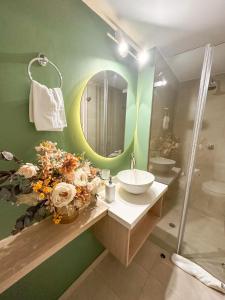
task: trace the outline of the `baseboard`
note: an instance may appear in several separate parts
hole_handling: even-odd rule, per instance
[[[94,261],[74,282],[62,295],[59,299],[60,300],[66,300],[71,299],[71,296],[81,284],[88,276],[96,267],[105,257],[108,253],[108,251],[107,249],[103,251]]]

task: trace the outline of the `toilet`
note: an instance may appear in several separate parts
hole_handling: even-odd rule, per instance
[[[216,197],[225,197],[225,182],[223,182],[219,181],[211,180],[202,183],[202,191],[209,195]]]

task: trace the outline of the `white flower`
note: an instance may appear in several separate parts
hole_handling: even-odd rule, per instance
[[[36,176],[38,169],[39,171],[38,167],[30,163],[26,163],[26,164],[21,166],[16,173],[20,175],[22,175],[26,178],[30,178],[34,176]]]
[[[77,198],[75,204],[76,208],[78,208],[79,209],[83,207],[83,203],[82,200],[78,199]]]
[[[77,169],[74,173],[74,180],[73,182],[75,186],[86,186],[88,182],[88,173],[84,170],[81,168]]]
[[[14,155],[10,152],[6,151],[3,151],[1,152],[4,158],[9,161],[13,159]]]
[[[87,184],[87,187],[89,191],[90,192],[94,195],[98,193],[98,190],[101,185],[102,182],[100,178],[99,177],[95,177],[92,181]]]
[[[76,194],[76,190],[74,185],[63,182],[61,182],[55,186],[52,192],[51,199],[52,197],[52,202],[54,206],[60,208],[65,206],[69,204],[73,199]]]
[[[88,175],[92,174],[91,173],[90,168],[90,162],[86,161],[82,167],[82,170]]]

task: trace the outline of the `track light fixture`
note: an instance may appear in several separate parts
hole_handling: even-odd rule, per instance
[[[118,45],[118,51],[121,57],[125,58],[128,54],[129,50],[129,46],[127,42],[123,39],[122,38]]]
[[[118,46],[117,45],[118,53],[119,53],[121,57],[126,58],[128,54],[134,58],[138,63],[138,64],[140,67],[145,65],[149,60],[150,56],[148,51],[146,49],[144,50],[139,50],[139,49],[136,45],[136,47],[125,38],[119,31],[115,31],[115,36],[109,33],[107,33],[108,37],[114,41]]]
[[[148,62],[149,58],[149,52],[146,50],[141,50],[138,54],[137,56],[137,60],[140,66],[146,65],[145,64]]]
[[[154,87],[161,87],[166,85],[167,83],[168,82],[164,79],[157,81],[154,83]]]

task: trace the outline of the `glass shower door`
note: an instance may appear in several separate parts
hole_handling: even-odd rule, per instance
[[[202,113],[203,118],[197,114],[196,118],[200,118],[200,126],[196,136],[196,152],[193,158],[193,168],[190,180],[190,192],[184,208],[183,217],[183,233],[181,222],[179,253],[200,265],[205,269],[223,282],[225,282],[225,64],[223,65],[225,58],[225,43],[217,47],[214,47],[214,52],[211,75],[208,85],[206,103],[202,105],[200,113]],[[191,160],[188,167],[191,168]]]
[[[196,113],[198,96],[205,51],[205,46],[164,58],[156,48],[155,61],[155,74],[153,98],[151,124],[151,129],[149,159],[149,169],[155,176],[157,181],[168,185],[168,191],[164,200],[163,215],[160,221],[157,225],[152,235],[152,239],[163,248],[172,252],[176,251],[180,219],[182,212],[182,207],[187,179],[187,164],[192,142],[194,120]],[[175,162],[175,167],[166,170],[161,167],[163,161],[169,161]],[[164,123],[165,115],[169,116],[169,124],[165,128]],[[205,81],[205,77],[203,77],[203,82]]]

